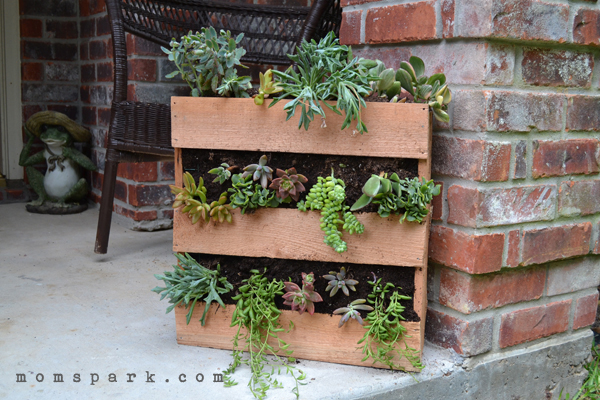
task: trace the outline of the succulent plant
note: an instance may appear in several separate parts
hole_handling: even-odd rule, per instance
[[[183,179],[184,187],[180,188],[174,185],[169,185],[172,193],[176,195],[172,208],[176,209],[184,205],[187,205],[187,201],[195,197],[199,197],[202,202],[206,202],[206,189],[202,177],[199,178],[198,186],[196,184],[193,177],[189,172],[184,172]]]
[[[218,181],[221,185],[222,184],[228,180],[231,176],[231,170],[232,170],[238,167],[234,166],[230,167],[227,163],[222,163],[220,167],[217,167],[212,169],[207,172],[211,174],[217,175],[217,177],[213,180],[213,184],[214,183]]]
[[[272,174],[273,170],[269,167],[266,164],[268,160],[266,154],[260,157],[258,164],[251,164],[247,166],[242,170],[246,171],[242,174],[243,179],[249,176],[252,176],[254,181],[259,180],[262,187],[266,190],[268,182],[272,180]]]
[[[350,208],[351,211],[356,211],[368,205],[373,201],[377,202],[392,196],[394,192],[399,193],[400,180],[397,174],[393,173],[388,180],[386,172],[379,175],[372,175],[362,188],[363,194]],[[386,217],[388,215],[381,215]]]
[[[243,215],[248,208],[253,209],[260,207],[278,207],[280,202],[275,193],[268,189],[263,189],[261,185],[253,183],[252,179],[248,176],[244,179],[242,174],[237,174],[232,176],[232,188],[227,189],[231,193],[230,198],[230,203],[233,208],[240,208]]]
[[[172,40],[170,44],[171,49],[161,48],[167,54],[170,61],[174,62],[177,70],[167,75],[166,78],[172,78],[179,74],[188,84],[192,90],[191,95],[195,97],[213,94],[218,94],[223,96],[250,97],[245,90],[251,87],[249,76],[237,77],[236,66],[244,67],[240,61],[246,52],[243,48],[237,47],[243,38],[243,33],[234,38],[231,37],[231,32],[222,30],[218,34],[212,26],[194,34],[190,31],[188,35],[182,36],[181,41]]]
[[[345,267],[342,267],[339,272],[331,271],[330,270],[329,275],[325,275],[322,277],[329,281],[326,290],[330,292],[330,297],[332,297],[341,289],[343,293],[347,296],[350,294],[348,288],[356,292],[355,284],[356,286],[359,282],[352,279],[346,278],[346,271]]]
[[[368,311],[372,311],[373,307],[363,304],[367,301],[364,299],[358,299],[353,301],[346,307],[339,308],[333,311],[333,314],[340,315],[338,314],[343,314],[338,325],[340,329],[350,318],[354,319],[361,325],[363,325],[363,321],[359,311],[361,310]]]
[[[227,200],[227,193],[223,192],[220,197],[218,201],[213,201],[210,205],[210,217],[215,221],[223,222],[226,221],[230,224],[232,221],[232,215],[231,213],[232,207],[230,204],[226,204]]]
[[[426,181],[423,177],[420,182],[419,178],[415,178],[412,180],[402,180],[400,187],[403,195],[399,196],[398,206],[406,210],[400,220],[401,224],[405,220],[421,223],[428,214],[429,211],[427,207],[431,202],[433,197],[440,194],[440,185],[435,185],[433,180]]]
[[[282,202],[289,202],[289,198],[297,202],[299,198],[300,193],[306,190],[302,183],[308,183],[308,179],[303,175],[297,173],[295,168],[291,168],[286,170],[277,169],[275,174],[279,177],[274,179],[269,187],[271,189],[275,189],[277,197],[281,199]]]
[[[273,82],[273,77],[271,68],[264,73],[260,72],[259,74],[260,84],[259,89],[259,93],[254,98],[254,103],[257,105],[261,105],[264,103],[264,99],[269,97],[269,95],[277,93],[284,89],[277,84]]]
[[[314,307],[314,303],[323,301],[322,297],[314,290],[314,274],[311,272],[310,274],[302,273],[302,289],[296,284],[292,282],[284,282],[286,292],[283,296],[284,300],[285,300],[283,304],[291,306],[292,311],[297,310],[301,315],[305,310],[311,315],[313,315],[315,310]]]

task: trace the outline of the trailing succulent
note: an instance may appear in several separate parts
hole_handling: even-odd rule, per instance
[[[417,350],[409,346],[406,340],[406,329],[400,322],[406,319],[401,315],[405,309],[401,304],[401,300],[407,300],[411,297],[400,295],[392,283],[383,284],[381,278],[373,282],[369,282],[373,287],[372,293],[368,295],[368,301],[374,308],[365,319],[368,324],[364,328],[368,330],[358,344],[364,343],[362,352],[365,356],[362,361],[372,359],[373,363],[379,362],[388,366],[392,369],[404,370],[395,359],[398,354],[398,362],[403,356],[416,368],[423,368]]]
[[[232,316],[232,327],[238,326],[233,341],[233,362],[224,373],[225,386],[232,386],[237,384],[231,376],[239,365],[244,364],[249,366],[252,374],[248,385],[255,398],[265,399],[268,389],[283,386],[274,376],[276,368],[280,371],[282,366],[295,382],[295,387],[291,390],[298,398],[299,394],[299,386],[305,378],[305,374],[294,366],[295,359],[291,357],[292,351],[288,350],[289,345],[278,337],[278,333],[284,331],[278,320],[281,312],[275,305],[275,296],[283,295],[284,283],[276,280],[269,281],[257,270],[251,270],[252,275],[243,281],[244,285],[239,288],[239,294],[233,297],[237,304]],[[248,352],[247,360],[242,357],[244,351]],[[240,339],[245,344],[240,348]],[[275,347],[267,342],[269,338]],[[289,329],[293,328],[291,321]],[[285,352],[285,357],[279,354]],[[268,354],[273,358],[267,358]]]
[[[243,215],[247,209],[255,209],[259,207],[278,207],[280,203],[279,199],[276,197],[276,193],[268,189],[264,188],[259,184],[254,184],[250,175],[243,177],[243,174],[237,174],[232,176],[232,187],[227,190],[230,192],[230,204],[232,208],[240,208]]]
[[[225,277],[220,277],[220,265],[217,266],[216,270],[211,270],[200,265],[187,253],[183,255],[175,253],[175,255],[179,261],[179,265],[173,265],[174,271],[171,272],[167,271],[162,275],[154,274],[156,278],[165,282],[166,287],[155,287],[152,291],[161,295],[161,300],[168,296],[170,305],[167,309],[167,313],[171,312],[176,306],[182,303],[189,309],[186,319],[187,325],[189,323],[197,301],[200,300],[205,302],[205,308],[200,321],[202,326],[204,326],[207,313],[212,302],[215,301],[225,309],[225,305],[221,299],[220,294],[228,293],[234,288]]]
[[[296,284],[292,282],[284,282],[286,292],[283,296],[284,302],[283,304],[291,306],[292,311],[297,310],[301,315],[305,310],[311,315],[313,315],[315,310],[314,303],[323,301],[322,297],[314,290],[314,274],[311,272],[310,274],[302,273],[302,289]]]
[[[400,210],[404,210],[404,215],[399,219],[401,223],[405,220],[421,223],[423,219],[427,216],[429,211],[427,207],[432,201],[433,196],[439,195],[440,191],[440,185],[435,185],[433,180],[427,181],[423,178],[421,182],[417,177],[412,180],[401,180],[395,172],[389,178],[386,172],[379,175],[373,175],[367,181],[363,187],[363,194],[352,206],[350,211],[356,211],[372,203],[379,205],[378,210],[378,214],[382,217],[387,217],[393,214],[399,214]]]
[[[237,77],[236,66],[244,67],[240,61],[246,52],[243,48],[237,47],[243,38],[243,33],[234,38],[230,37],[232,32],[221,30],[218,35],[213,27],[202,29],[194,34],[190,31],[188,35],[182,36],[180,43],[174,39],[170,42],[171,49],[161,48],[168,55],[168,59],[174,63],[177,69],[165,77],[172,78],[180,74],[182,78],[192,88],[191,95],[195,97],[211,95],[218,95],[228,97],[250,97],[246,91],[251,87],[249,76]]]
[[[333,314],[343,314],[338,325],[339,329],[351,318],[356,320],[360,325],[365,325],[359,312],[362,310],[368,311],[372,311],[373,307],[363,304],[367,301],[363,299],[358,299],[353,301],[346,307],[342,307],[337,309],[333,311]]]
[[[333,168],[332,175],[325,178],[319,176],[317,184],[313,185],[308,194],[305,201],[298,202],[298,207],[301,211],[314,210],[321,210],[321,228],[325,233],[325,243],[339,253],[347,251],[347,244],[342,239],[342,233],[339,228],[339,225],[350,234],[364,232],[364,227],[349,210],[349,207],[345,205],[345,185],[343,181],[334,177]],[[343,216],[339,215],[344,212]]]
[[[330,292],[330,297],[332,297],[341,289],[346,296],[350,295],[348,288],[349,288],[353,291],[356,291],[355,284],[356,286],[359,282],[353,279],[346,278],[346,271],[345,267],[341,267],[340,271],[336,273],[335,271],[330,271],[328,276],[327,274],[322,277],[329,281],[326,290]]]
[[[295,168],[291,168],[286,170],[277,169],[275,174],[279,177],[273,180],[269,188],[276,190],[276,194],[280,201],[286,203],[291,201],[291,199],[298,202],[300,193],[306,190],[303,184],[308,182],[308,179],[303,175],[297,173]]]
[[[298,127],[308,129],[309,125],[318,115],[321,119],[322,126],[326,126],[324,106],[337,114],[345,116],[341,129],[344,129],[356,120],[356,130],[361,133],[367,132],[367,128],[361,119],[361,108],[367,107],[364,99],[371,91],[370,82],[380,79],[376,76],[370,76],[368,70],[373,66],[373,62],[369,60],[362,61],[352,55],[351,49],[347,46],[341,45],[332,31],[325,37],[318,42],[313,40],[309,42],[305,41],[298,47],[295,55],[287,55],[296,65],[296,70],[291,67],[284,72],[273,70],[278,86],[282,88],[281,95],[272,101],[269,108],[282,99],[293,98],[284,106],[288,121],[299,109],[300,115]],[[327,103],[328,100],[337,102],[332,104]]]

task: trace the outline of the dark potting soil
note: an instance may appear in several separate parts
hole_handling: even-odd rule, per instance
[[[265,275],[270,281],[274,279],[287,281],[290,277],[292,281],[302,287],[302,272],[308,273],[313,272],[315,277],[315,291],[321,295],[323,302],[315,303],[315,313],[332,314],[335,309],[346,306],[352,301],[358,299],[366,299],[372,291],[372,286],[367,282],[377,278],[382,278],[382,282],[389,282],[394,284],[400,293],[412,298],[401,302],[405,309],[403,315],[407,321],[416,321],[420,320],[413,308],[414,282],[414,268],[406,267],[309,261],[281,259],[230,256],[193,253],[192,255],[201,265],[214,270],[219,263],[221,274],[234,286],[234,290],[221,296],[225,304],[236,304],[231,298],[239,293],[237,289],[242,285],[242,281],[251,276],[250,270],[255,269],[262,272],[266,269]],[[350,290],[350,296],[345,296],[340,290],[332,298],[326,290],[328,281],[322,277],[332,271],[339,272],[342,266],[346,268],[346,277],[360,281],[355,287],[356,291]],[[275,300],[277,307],[284,310],[291,308],[283,304],[282,296],[277,296]]]
[[[240,167],[233,173],[239,173],[246,165],[258,163],[260,157],[265,153],[268,158],[267,165],[274,169],[273,177],[276,178],[275,172],[277,168],[284,170],[294,167],[298,173],[303,175],[308,179],[308,183],[304,184],[306,191],[301,194],[300,199],[304,198],[319,176],[325,177],[330,176],[333,167],[335,177],[343,180],[346,186],[346,204],[350,206],[362,195],[362,188],[372,174],[389,173],[396,172],[401,179],[411,179],[418,176],[418,161],[413,159],[384,158],[287,153],[217,150],[182,149],[183,171],[191,173],[196,181],[201,176],[207,189],[207,197],[210,201],[217,200],[222,192],[226,192],[231,186],[231,179],[221,185],[217,182],[212,183],[216,176],[207,172],[223,163]],[[362,212],[377,212],[377,206],[372,204],[360,210]],[[289,208],[295,208],[297,203],[293,202],[288,204],[282,204],[278,207]]]

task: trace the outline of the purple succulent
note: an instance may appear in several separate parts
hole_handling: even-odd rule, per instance
[[[276,189],[276,194],[279,199],[284,200],[290,197],[297,202],[299,198],[299,194],[306,190],[302,183],[308,183],[308,179],[304,175],[298,174],[294,168],[291,168],[284,171],[280,169],[275,170],[278,177],[273,180],[269,188]]]
[[[315,310],[314,303],[323,301],[322,297],[314,290],[314,273],[307,274],[302,272],[303,282],[302,289],[296,284],[292,282],[284,282],[286,292],[283,296],[285,305],[291,306],[292,311],[297,310],[301,315],[305,310],[311,315],[313,315]]]

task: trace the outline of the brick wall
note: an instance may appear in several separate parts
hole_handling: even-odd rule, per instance
[[[600,86],[600,5],[597,1],[469,0],[377,1],[369,0],[345,0],[341,41],[352,45],[357,54],[382,60],[394,69],[413,54],[424,59],[428,73],[445,72],[453,92],[449,124],[435,123],[433,143],[433,177],[443,185],[443,194],[435,199],[430,242],[429,305],[426,338],[434,343],[468,356],[526,345],[558,335],[567,336],[594,323],[600,279],[600,181]]]

